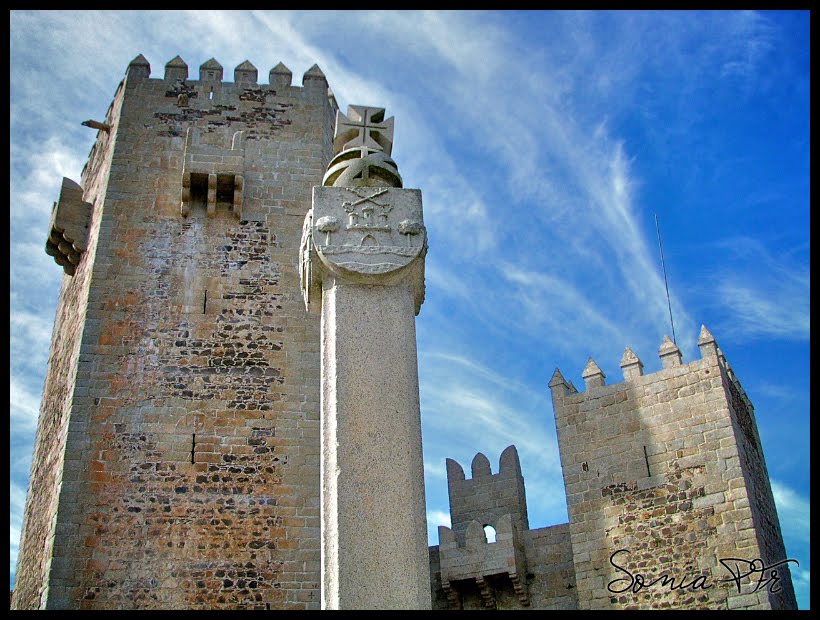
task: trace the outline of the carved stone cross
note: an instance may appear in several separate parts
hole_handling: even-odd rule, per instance
[[[337,110],[334,144],[334,154],[350,148],[365,146],[381,150],[387,154],[391,155],[393,140],[394,118],[384,119],[386,109],[354,105],[349,105],[347,115]]]

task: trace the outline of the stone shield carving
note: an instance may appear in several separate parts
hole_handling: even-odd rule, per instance
[[[312,239],[317,256],[325,268],[339,276],[371,279],[375,282],[383,277],[403,269],[423,255],[426,249],[426,230],[423,223],[421,195],[419,190],[387,187],[315,187],[313,196]]]
[[[389,187],[313,187],[313,205],[305,219],[301,246],[300,267],[303,296],[307,310],[318,310],[312,302],[321,299],[321,281],[325,274],[365,284],[394,285],[412,272],[415,276],[417,312],[424,298],[423,258],[427,250],[427,236],[423,220],[421,194],[420,190]]]

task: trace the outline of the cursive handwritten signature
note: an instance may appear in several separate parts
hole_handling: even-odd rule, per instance
[[[786,559],[771,565],[767,567],[759,557],[751,561],[735,558],[727,558],[719,560],[722,565],[731,573],[732,577],[722,580],[724,582],[735,582],[738,592],[741,593],[741,579],[745,577],[757,574],[758,578],[757,584],[752,592],[757,592],[762,586],[768,586],[769,592],[776,593],[781,591],[780,581],[776,567],[792,562],[799,566],[799,562],[794,559]],[[770,571],[770,576],[766,578],[766,571]],[[745,565],[746,572],[743,572],[741,567]],[[734,566],[730,565],[732,562]]]
[[[709,580],[709,575],[685,573],[677,577],[664,573],[653,579],[649,579],[640,573],[633,573],[615,561],[616,555],[629,553],[628,549],[621,549],[612,553],[610,557],[610,564],[619,572],[626,575],[610,581],[607,585],[607,590],[612,593],[622,593],[630,591],[636,594],[645,588],[650,588],[658,584],[668,587],[670,591],[688,589],[695,591],[700,590],[707,590],[715,586]],[[766,585],[773,594],[781,591],[780,580],[776,568],[792,561],[799,566],[797,560],[787,559],[768,566],[759,557],[751,561],[735,558],[727,558],[718,560],[732,576],[719,582],[723,583],[734,582],[740,594],[741,590],[741,580],[746,577],[757,576],[757,582],[753,593]]]
[[[663,586],[668,586],[670,591],[675,590],[689,588],[693,590],[706,590],[714,586],[708,583],[708,575],[697,575],[688,584],[686,580],[688,575],[684,574],[677,584],[674,578],[665,573],[653,580],[649,581],[640,573],[633,574],[628,570],[615,562],[615,556],[622,553],[629,553],[628,549],[621,549],[611,554],[610,559],[611,566],[628,576],[610,581],[607,585],[607,590],[612,593],[622,593],[630,590],[634,593],[638,593],[642,588],[650,588],[659,583]],[[617,589],[612,589],[616,584],[620,584]]]

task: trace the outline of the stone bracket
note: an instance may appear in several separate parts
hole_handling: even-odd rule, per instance
[[[477,575],[474,579],[482,599],[483,606],[488,609],[497,609],[497,601],[494,589],[487,581],[483,575]],[[442,587],[448,602],[448,608],[456,610],[462,609],[462,601],[455,583],[448,580],[442,580]],[[527,589],[526,584],[522,582],[517,573],[507,573],[520,604],[524,607],[530,607],[530,601]]]
[[[517,573],[509,573],[509,576],[517,596],[522,606],[529,607],[530,603],[526,583],[522,583]]]
[[[461,599],[457,591],[449,581],[442,580],[442,588],[447,598],[449,609],[453,609],[457,610],[462,608]]]
[[[45,250],[47,254],[53,257],[56,263],[62,266],[66,274],[73,276],[82,254],[87,248],[88,238],[91,216],[93,208],[91,203],[83,201],[83,190],[81,186],[67,178],[63,178],[59,200],[54,203]]]
[[[491,609],[496,609],[496,601],[494,592],[483,577],[484,576],[477,576],[475,580],[482,598],[484,607]]]

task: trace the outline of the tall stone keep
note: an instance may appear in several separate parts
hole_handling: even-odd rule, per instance
[[[384,109],[351,105],[347,116],[337,112],[335,152],[321,186],[313,189],[313,207],[305,220],[302,247],[302,283],[307,309],[321,312],[322,396],[322,606],[331,609],[430,609],[431,601],[425,507],[415,323],[424,295],[424,259],[427,247],[420,191],[405,188],[391,157],[393,119],[384,119]]]
[[[223,81],[223,67],[212,58],[189,80],[187,64],[178,56],[166,65],[164,77],[151,78],[149,62],[140,55],[130,64],[104,120],[85,121],[98,134],[79,183],[65,179],[53,213],[46,248],[64,272],[38,426],[12,606],[16,608],[318,608],[320,595],[319,318],[305,313],[300,294],[298,248],[313,185],[319,185],[331,156],[336,105],[323,73],[315,66],[305,73],[300,87],[291,85],[291,72],[280,63],[270,73],[269,84],[257,84],[257,70],[247,61],[236,68],[233,83]]]

